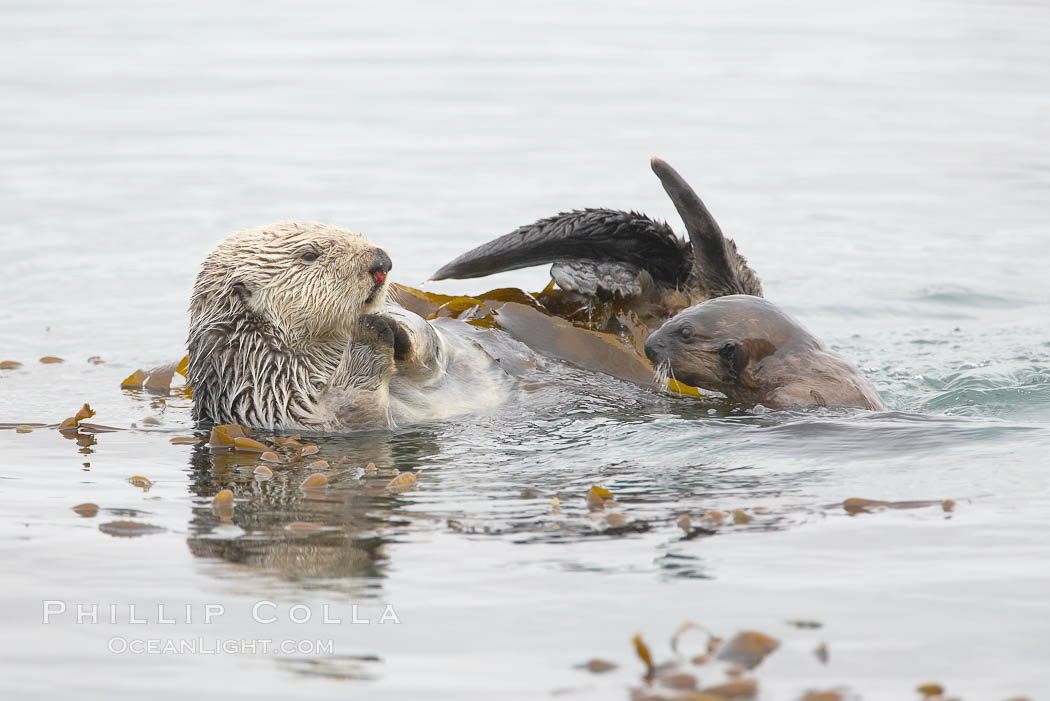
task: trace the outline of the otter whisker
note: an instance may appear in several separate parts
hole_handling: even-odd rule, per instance
[[[669,361],[665,359],[654,365],[654,372],[655,376],[652,384],[662,390],[666,390],[669,389],[668,379],[671,375],[671,370]]]

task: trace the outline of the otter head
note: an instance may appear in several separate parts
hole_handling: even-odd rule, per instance
[[[205,259],[195,285],[191,305],[191,337],[212,325],[238,319],[272,327],[291,343],[314,342],[349,337],[360,315],[379,310],[384,305],[391,262],[389,255],[361,235],[319,223],[285,223],[234,233],[222,242]]]
[[[805,329],[775,305],[765,299],[748,295],[731,295],[709,300],[684,310],[668,321],[646,340],[645,353],[660,374],[668,374],[678,381],[697,387],[720,391],[731,397],[739,397],[759,389],[752,371],[756,364],[786,347],[820,345]]]

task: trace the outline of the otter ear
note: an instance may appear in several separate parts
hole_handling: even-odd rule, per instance
[[[238,279],[231,286],[231,291],[233,292],[234,296],[241,300],[241,302],[247,306],[251,297],[251,293],[246,284]]]
[[[746,349],[743,344],[734,341],[725,342],[718,350],[725,375],[731,381],[735,382],[746,366],[748,358]]]

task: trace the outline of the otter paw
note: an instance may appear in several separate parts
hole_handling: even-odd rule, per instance
[[[360,316],[358,336],[364,339],[369,339],[376,343],[392,349],[396,360],[404,360],[409,357],[412,348],[410,339],[405,329],[390,317],[377,314],[369,314]]]

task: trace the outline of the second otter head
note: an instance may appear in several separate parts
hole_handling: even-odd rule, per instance
[[[387,289],[387,275],[392,265],[389,255],[359,234],[314,222],[302,223],[284,222],[269,226],[238,232],[225,239],[207,257],[196,280],[191,305],[191,329],[231,316],[251,316],[281,329],[292,339],[315,340],[350,335],[359,317],[378,310],[384,305]]]
[[[731,396],[753,389],[749,371],[757,363],[787,346],[820,346],[819,342],[798,323],[775,305],[762,298],[746,295],[731,295],[709,300],[684,310],[668,321],[646,340],[645,353],[659,373],[669,374],[676,380],[697,387],[719,391]]]

